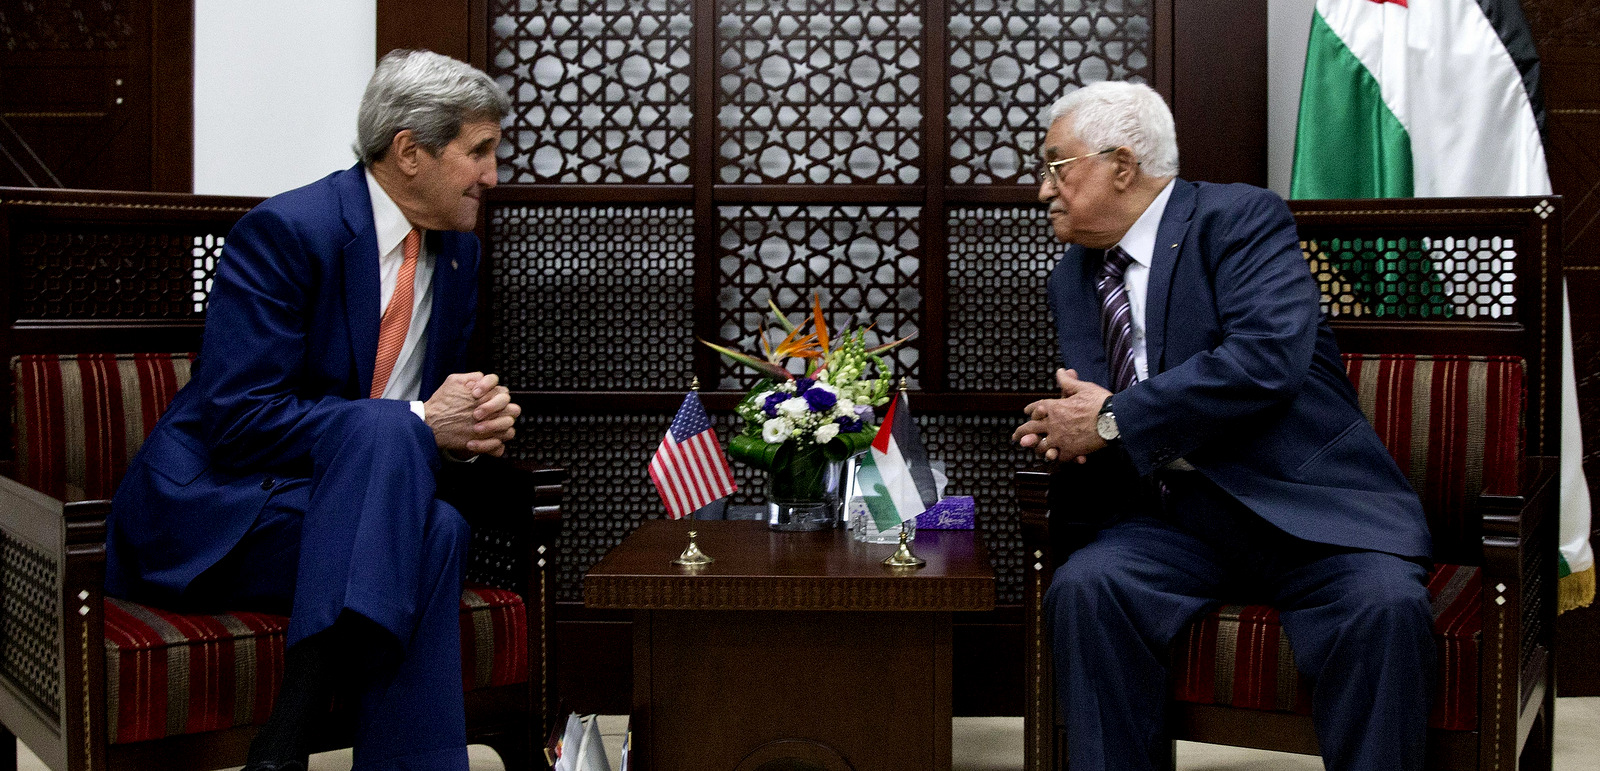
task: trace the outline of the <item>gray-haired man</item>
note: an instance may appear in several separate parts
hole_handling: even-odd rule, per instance
[[[482,192],[496,183],[495,151],[510,99],[482,71],[435,53],[399,51],[381,60],[360,106],[356,166],[268,200],[245,216],[230,233],[209,300],[202,352],[193,374],[129,467],[108,523],[107,590],[112,595],[179,609],[253,609],[290,614],[284,686],[250,753],[248,771],[304,769],[309,724],[323,716],[335,685],[352,687],[360,703],[354,765],[360,769],[467,769],[457,613],[468,528],[455,508],[436,498],[440,464],[502,453],[519,410],[494,375],[464,371],[465,349],[474,321],[479,247],[473,229]]]

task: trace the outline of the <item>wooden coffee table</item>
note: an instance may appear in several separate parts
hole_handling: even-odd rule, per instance
[[[588,572],[583,585],[587,607],[634,610],[632,754],[637,771],[767,771],[841,771],[948,770],[951,763],[951,612],[992,610],[995,578],[983,545],[973,531],[919,531],[912,548],[929,564],[919,570],[893,569],[879,564],[895,547],[856,543],[847,532],[777,533],[760,521],[646,521]],[[698,530],[698,544],[715,562],[697,569],[670,563],[685,548],[689,528]]]

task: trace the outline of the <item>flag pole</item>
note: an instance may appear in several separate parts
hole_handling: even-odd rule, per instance
[[[926,561],[912,553],[909,544],[908,520],[903,520],[901,524],[897,550],[890,556],[882,561],[883,565],[893,568],[920,568],[926,565]],[[902,376],[899,383],[899,395],[903,398],[906,394],[908,381],[906,377]]]
[[[697,532],[691,514],[687,518],[689,519],[687,535],[688,539],[688,544],[684,551],[676,558],[671,563],[692,568],[697,568],[715,561],[711,557],[703,552],[696,543]],[[692,378],[691,387],[691,392],[698,392],[700,388],[700,379],[696,376]]]

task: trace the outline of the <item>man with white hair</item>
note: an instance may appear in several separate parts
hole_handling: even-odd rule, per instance
[[[115,497],[107,531],[107,594],[183,611],[258,610],[290,615],[283,687],[250,750],[246,771],[304,771],[311,723],[324,718],[335,686],[351,688],[358,703],[356,769],[467,770],[458,611],[468,528],[457,510],[437,497],[441,465],[502,453],[519,410],[494,375],[465,371],[465,350],[475,317],[479,244],[473,234],[482,193],[497,183],[496,150],[510,98],[486,74],[458,61],[426,51],[396,51],[381,60],[359,105],[356,166],[262,203],[242,218],[229,234],[209,298],[202,350],[192,375],[135,457]]]
[[[1062,396],[1035,402],[1013,437],[1050,459],[1092,464],[1097,490],[1060,490],[1063,495],[1112,502],[1114,520],[1058,568],[1044,602],[1072,771],[1161,766],[1169,646],[1186,624],[1224,596],[1277,607],[1299,669],[1313,681],[1313,719],[1328,769],[1421,769],[1435,654],[1425,572],[1432,546],[1420,502],[1359,409],[1285,204],[1273,193],[1253,186],[1194,183],[1177,178],[1177,146],[1171,113],[1158,94],[1144,85],[1106,82],[1076,90],[1053,105],[1044,144],[1040,193],[1057,239],[1070,245],[1047,284],[1065,369],[1056,372]]]

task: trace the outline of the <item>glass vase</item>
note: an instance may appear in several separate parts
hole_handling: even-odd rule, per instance
[[[814,531],[836,528],[840,523],[842,461],[829,460],[819,447],[812,446],[790,454],[786,463],[769,471],[767,479],[768,523],[774,531]]]
[[[857,496],[850,500],[848,508],[848,520],[853,538],[858,541],[877,544],[897,544],[902,525],[898,524],[886,529],[880,529],[876,521],[872,516],[863,498]],[[916,528],[916,518],[914,517],[902,523],[907,533],[908,541],[914,541]]]

